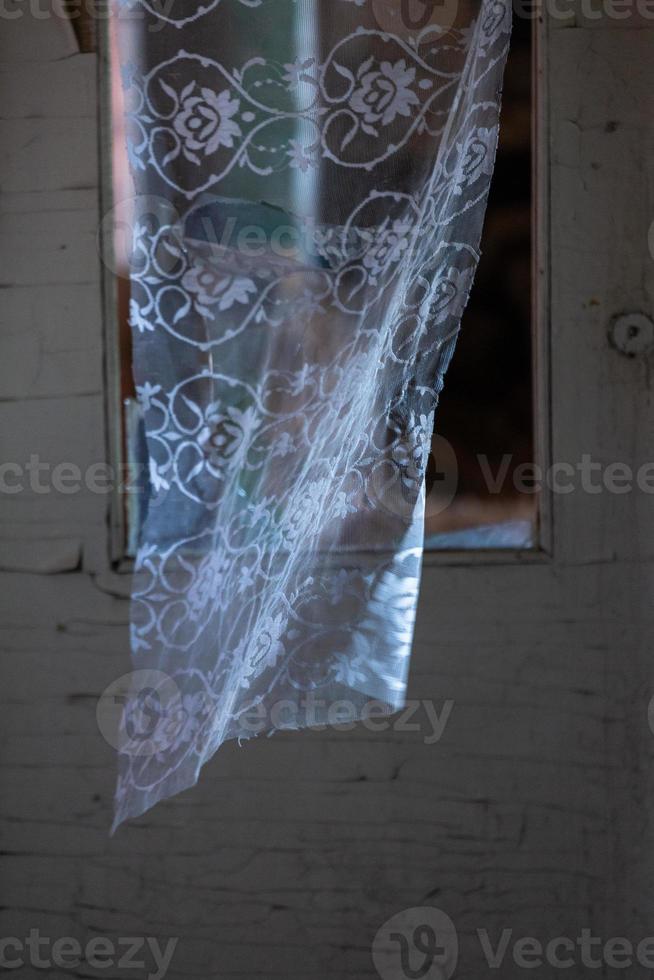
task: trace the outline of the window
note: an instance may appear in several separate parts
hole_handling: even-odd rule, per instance
[[[534,128],[533,70],[534,52],[532,21],[516,19],[504,86],[500,141],[482,241],[482,257],[436,418],[436,431],[427,473],[426,550],[437,552],[484,550],[527,550],[537,546],[541,502],[533,482],[535,411],[534,333],[535,285],[533,259],[535,234],[532,145]],[[110,325],[110,411],[115,418],[111,452],[127,475],[125,491],[117,496],[114,509],[113,540],[115,557],[135,555],[138,529],[147,500],[146,446],[131,374],[131,343],[129,323],[128,237],[131,227],[131,183],[124,146],[122,93],[115,39],[112,29],[103,25],[106,212],[112,217],[104,224],[112,255],[107,276],[107,318]]]

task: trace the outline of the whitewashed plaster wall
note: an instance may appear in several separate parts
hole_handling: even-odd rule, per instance
[[[653,935],[652,735],[646,722],[651,678],[652,501],[621,497],[553,502],[553,559],[536,564],[433,564],[426,571],[409,696],[455,702],[444,736],[437,745],[424,745],[421,733],[303,733],[224,748],[206,769],[199,787],[108,837],[115,758],[95,726],[96,697],[107,684],[129,669],[127,583],[109,567],[107,497],[25,492],[0,498],[0,726],[0,936],[25,936],[35,927],[45,936],[180,937],[169,977],[341,980],[376,976],[370,957],[371,940],[384,919],[405,907],[435,904],[453,917],[463,945],[457,977],[479,980],[490,974],[481,962],[476,928],[550,938],[592,928],[603,937]],[[3,461],[72,461],[81,467],[106,458],[102,307],[96,237],[99,214],[96,57],[80,54],[65,23],[27,17],[3,23],[0,38],[0,305],[0,425]],[[549,31],[547,74],[552,217],[552,417],[554,452],[576,459],[581,446],[608,459],[644,460],[652,450],[652,398],[648,361],[622,359],[605,341],[609,316],[624,307],[652,307],[651,260],[643,257],[654,197],[644,162],[651,157],[652,30],[648,24],[577,25]],[[71,972],[80,977],[144,977],[146,972],[83,966]],[[503,980],[525,974],[510,961],[500,972]],[[26,966],[20,976],[42,975]]]

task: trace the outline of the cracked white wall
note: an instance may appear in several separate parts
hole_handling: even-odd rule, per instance
[[[435,903],[455,919],[462,944],[459,977],[485,977],[474,930],[487,928],[495,942],[504,928],[539,937],[576,936],[583,927],[636,940],[654,933],[652,898],[652,736],[646,720],[651,686],[653,498],[599,495],[552,500],[553,558],[529,563],[429,563],[425,574],[409,697],[455,702],[441,741],[426,746],[421,733],[303,733],[221,749],[195,789],[108,838],[115,759],[94,723],[97,695],[129,667],[127,580],[108,569],[107,497],[28,492],[0,496],[1,767],[0,772],[0,936],[26,936],[32,927],[49,936],[180,936],[169,977],[309,977],[315,980],[376,976],[370,956],[371,939],[385,918],[408,906]],[[25,18],[4,23],[0,41],[1,308],[0,415],[3,461],[70,461],[83,468],[106,457],[100,269],[95,240],[98,217],[96,57],[77,54],[72,35],[61,21]],[[577,460],[581,452],[639,463],[654,453],[649,361],[623,359],[606,344],[606,326],[615,311],[652,307],[652,262],[644,245],[652,215],[652,27],[604,22],[547,31],[544,155],[551,146],[551,238],[541,256],[551,322],[551,384],[540,409],[551,412],[553,458]],[[525,974],[511,963],[501,971],[503,980]],[[140,975],[111,969],[105,977]]]

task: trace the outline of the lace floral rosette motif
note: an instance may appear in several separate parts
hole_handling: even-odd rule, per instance
[[[403,704],[419,583],[423,536],[424,478],[437,402],[473,279],[498,130],[499,94],[510,29],[510,8],[496,0],[458,6],[454,22],[393,31],[379,21],[377,0],[218,0],[160,8],[144,0],[120,12],[129,155],[139,203],[134,225],[131,306],[135,375],[146,424],[150,472],[150,499],[136,567],[131,627],[135,666],[166,678],[165,689],[133,690],[125,713],[115,824],[196,782],[200,768],[225,740],[333,721],[335,704],[361,719],[373,701],[392,712]]]

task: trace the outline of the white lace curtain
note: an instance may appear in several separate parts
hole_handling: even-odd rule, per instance
[[[419,584],[423,539],[424,477],[435,411],[478,259],[478,245],[497,141],[500,86],[511,26],[506,0],[142,0],[117,7],[130,162],[137,199],[131,278],[131,319],[136,383],[145,418],[150,470],[150,498],[136,565],[132,622],[134,682],[122,723],[115,825],[196,782],[200,769],[225,740],[363,717],[369,710],[393,712],[403,704]]]

